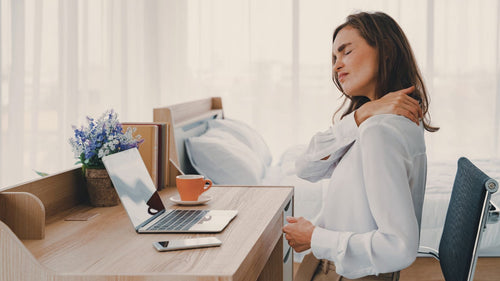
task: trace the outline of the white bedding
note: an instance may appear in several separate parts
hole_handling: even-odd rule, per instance
[[[421,240],[420,245],[438,249],[441,234],[456,171],[456,161],[451,161],[448,163],[428,163],[428,173],[421,228]],[[311,220],[318,214],[321,209],[322,203],[322,192],[326,188],[327,180],[312,183],[299,178],[295,174],[295,158],[306,150],[306,146],[299,145],[288,149],[282,156],[279,162],[275,165],[268,168],[262,183],[264,185],[287,185],[295,187],[294,216],[302,216]],[[500,256],[500,223],[488,225],[481,242],[479,256]],[[471,161],[488,175],[498,180],[500,179],[500,159],[492,160],[479,160],[471,159]],[[500,195],[497,193],[492,196],[492,201],[498,206],[500,206]],[[295,261],[301,261],[303,254],[295,254]]]
[[[277,185],[294,186],[294,215],[303,217],[310,220],[314,218],[319,212],[322,206],[322,200],[323,188],[326,188],[327,181],[324,180],[314,183],[304,180],[296,176],[295,171],[295,159],[306,150],[306,146],[296,146],[285,151],[277,165],[269,167],[266,171],[266,175],[262,182],[262,185]]]

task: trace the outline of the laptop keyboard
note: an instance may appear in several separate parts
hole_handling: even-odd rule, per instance
[[[188,230],[201,219],[210,211],[207,210],[173,210],[165,215],[153,225],[148,228],[148,230],[165,230],[186,231]]]

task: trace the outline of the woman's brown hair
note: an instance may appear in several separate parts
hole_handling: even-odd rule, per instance
[[[439,128],[430,125],[430,119],[428,111],[429,101],[424,83],[410,45],[404,33],[396,21],[386,14],[381,12],[370,13],[363,12],[354,14],[348,16],[346,22],[336,28],[333,35],[332,43],[338,34],[344,27],[348,26],[356,29],[364,40],[378,51],[378,71],[377,84],[375,92],[375,99],[379,99],[388,93],[400,90],[415,85],[415,90],[410,96],[417,100],[422,108],[424,128],[430,132],[436,132]],[[337,110],[336,114],[342,109],[349,99],[350,102],[346,110],[342,115],[341,118],[354,111],[370,100],[366,97],[362,96],[351,97],[344,92],[336,74],[332,77],[336,87],[344,94],[345,99],[341,107]]]

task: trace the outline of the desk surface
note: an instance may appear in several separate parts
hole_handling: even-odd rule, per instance
[[[134,229],[122,205],[103,208],[93,208],[81,205],[51,218],[47,223],[45,230],[45,240],[23,240],[24,244],[40,263],[53,271],[73,275],[103,275],[126,276],[149,275],[162,276],[164,280],[184,280],[196,278],[196,280],[255,280],[258,276],[281,236],[281,229],[283,221],[282,210],[292,197],[294,189],[283,187],[213,187],[206,193],[214,198],[205,205],[183,207],[174,204],[167,199],[177,193],[172,188],[159,192],[167,208],[182,209],[231,209],[238,210],[238,215],[221,233],[211,234],[137,234]],[[219,247],[168,252],[157,252],[151,244],[156,241],[183,238],[201,237],[214,236],[220,239],[223,244]],[[87,221],[65,221],[64,218],[75,213],[99,213],[99,215]]]

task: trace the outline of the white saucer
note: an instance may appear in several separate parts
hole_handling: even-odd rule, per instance
[[[169,198],[171,201],[177,204],[182,205],[200,205],[205,203],[211,200],[212,198],[211,196],[202,194],[203,195],[200,195],[197,201],[183,201],[181,200],[179,195],[176,195]]]

